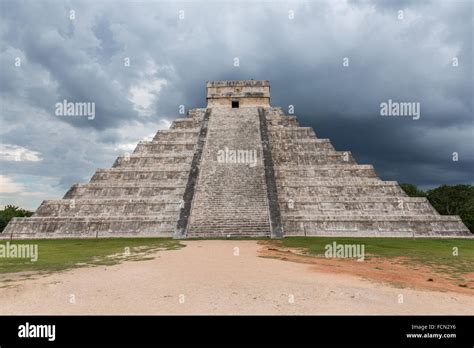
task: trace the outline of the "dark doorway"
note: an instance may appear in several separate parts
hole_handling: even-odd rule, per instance
[[[232,108],[239,108],[239,101],[232,101]]]

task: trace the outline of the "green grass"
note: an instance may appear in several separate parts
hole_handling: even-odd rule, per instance
[[[150,253],[160,249],[173,250],[178,249],[184,246],[177,241],[169,238],[113,238],[109,239],[66,239],[44,240],[26,240],[10,241],[10,244],[38,244],[38,259],[35,263],[29,259],[11,258],[0,258],[0,273],[7,273],[31,271],[58,271],[76,267],[95,265],[113,265],[128,259],[133,261],[150,259]],[[4,244],[7,242],[3,240],[0,244]],[[127,247],[129,251],[129,255],[126,254]]]
[[[325,248],[325,244],[332,244],[334,240],[339,244],[361,244],[365,245],[365,258],[369,260],[370,256],[389,258],[400,258],[404,259],[406,263],[418,263],[432,267],[436,270],[445,273],[449,273],[454,277],[460,276],[461,274],[469,272],[474,272],[474,240],[462,239],[440,239],[422,238],[413,240],[408,238],[353,238],[319,237],[291,237],[281,240],[283,246],[291,248],[303,248],[308,255],[320,256],[324,256]],[[459,255],[454,257],[453,253],[454,246],[458,248]]]

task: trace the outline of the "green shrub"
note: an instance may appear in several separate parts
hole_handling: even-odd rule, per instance
[[[10,220],[14,217],[27,217],[32,216],[33,212],[11,205],[7,205],[2,209],[0,211],[0,232],[2,232],[7,225]]]
[[[456,185],[452,186],[444,185],[434,189],[427,191],[427,198],[436,210],[443,215],[459,215],[470,231],[474,233],[474,186],[470,185]]]

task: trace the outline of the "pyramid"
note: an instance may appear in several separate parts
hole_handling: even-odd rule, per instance
[[[349,151],[335,151],[329,139],[318,139],[312,128],[300,127],[295,116],[286,116],[280,108],[270,106],[270,86],[268,81],[212,81],[207,83],[207,108],[190,110],[185,118],[174,120],[169,130],[157,132],[153,140],[140,142],[132,154],[118,157],[111,169],[98,169],[87,184],[74,184],[61,200],[44,200],[31,218],[13,218],[1,235],[1,239],[50,238],[156,237],[192,238],[207,237],[241,237],[246,236],[280,238],[286,236],[459,237],[472,236],[458,216],[440,216],[426,199],[408,197],[396,181],[384,181],[379,178],[371,165],[357,164]]]

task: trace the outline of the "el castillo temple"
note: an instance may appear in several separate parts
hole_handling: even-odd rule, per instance
[[[270,106],[270,86],[268,81],[207,81],[207,108],[191,109],[185,118],[176,119],[167,131],[158,131],[152,140],[139,142],[133,153],[118,157],[111,168],[98,169],[88,183],[73,185],[61,200],[44,200],[31,218],[13,218],[2,234],[1,239],[135,237],[172,237],[176,238],[217,237],[264,237],[279,238],[290,236],[456,237],[472,235],[458,216],[440,216],[425,198],[409,198],[396,181],[383,181],[377,175],[372,165],[357,164],[349,151],[335,151],[329,139],[319,139],[311,127],[300,127],[295,116],[286,116],[281,108]]]

